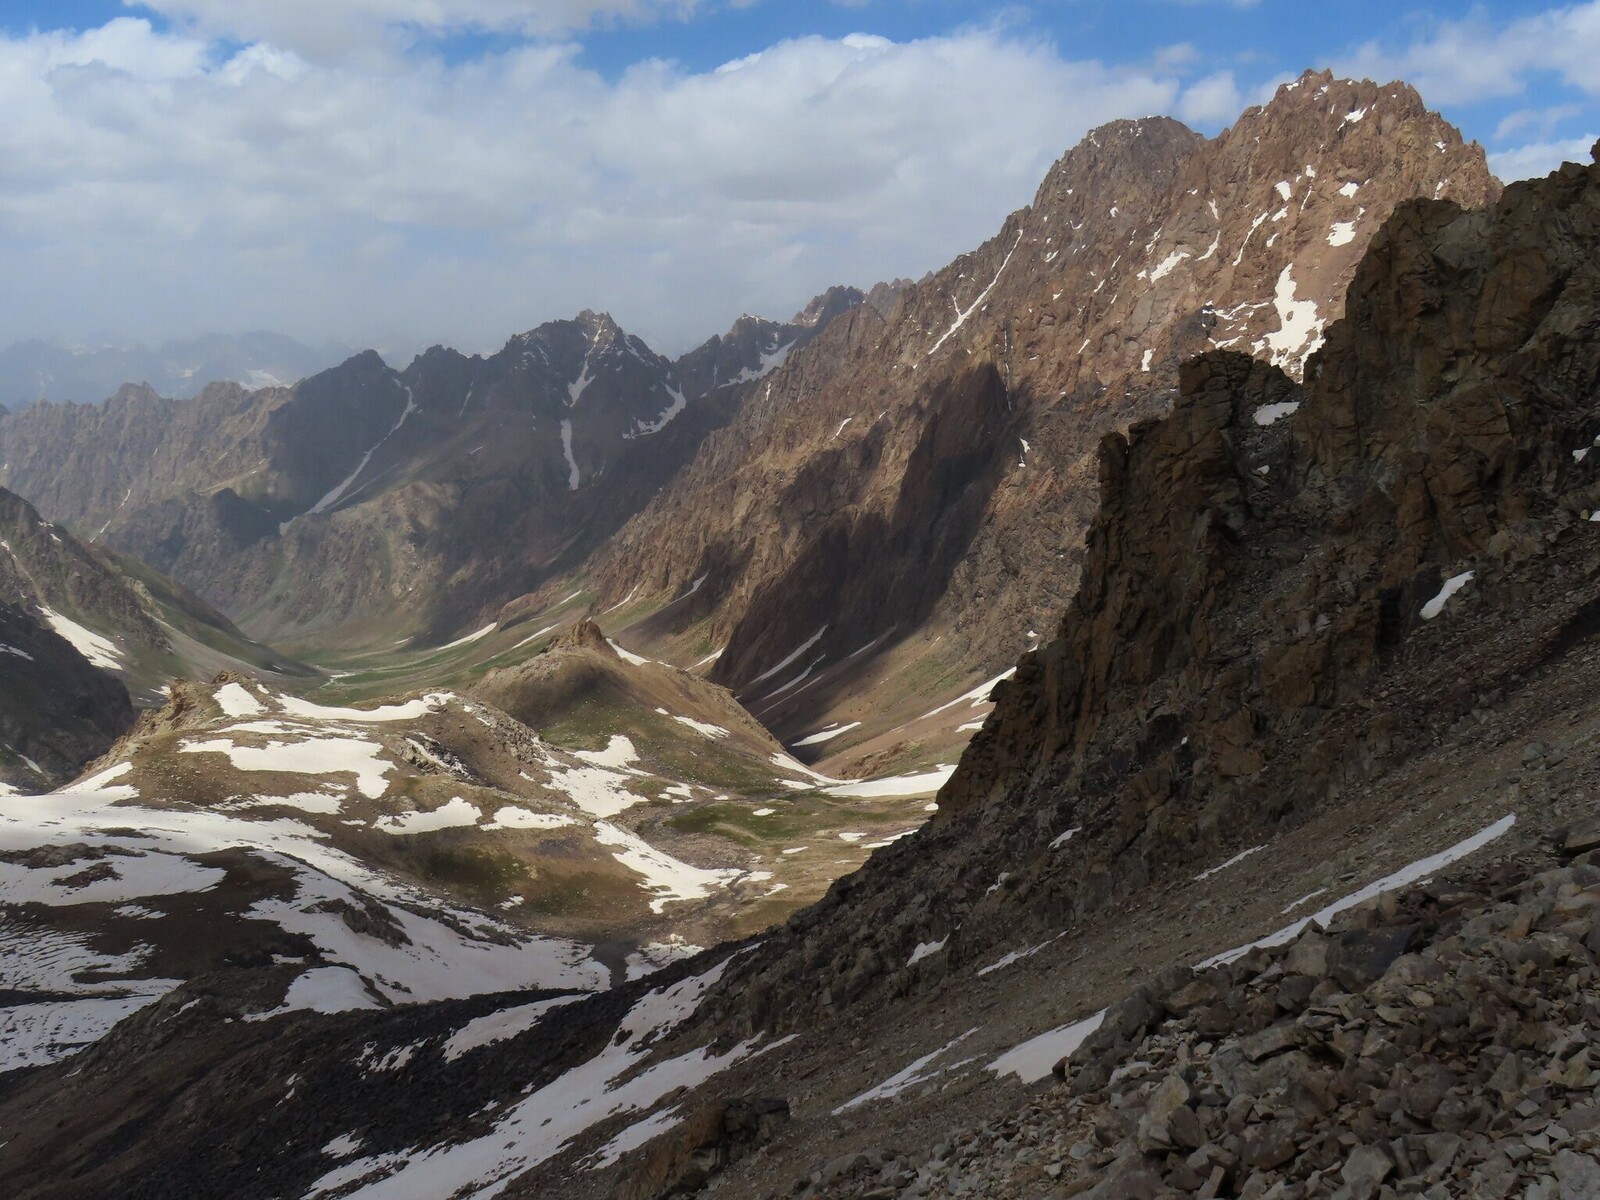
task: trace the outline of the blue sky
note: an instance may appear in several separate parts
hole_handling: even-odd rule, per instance
[[[1487,150],[1504,179],[1545,171],[1600,138],[1600,3],[1304,3],[1300,0],[1052,0],[1006,5],[935,0],[154,0],[0,0],[0,251],[23,285],[0,294],[0,343],[32,335],[76,341],[262,327],[396,350],[438,340],[485,350],[522,328],[587,307],[605,308],[664,350],[681,350],[748,310],[786,316],[824,285],[920,274],[985,239],[1033,190],[1049,163],[1101,121],[1165,111],[1210,134],[1306,67],[1408,82]]]

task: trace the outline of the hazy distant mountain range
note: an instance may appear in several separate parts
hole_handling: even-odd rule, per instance
[[[211,381],[234,381],[253,388],[290,384],[344,361],[352,352],[348,347],[328,342],[314,348],[281,334],[259,331],[240,334],[209,334],[165,342],[153,348],[145,345],[105,346],[92,349],[72,348],[38,339],[15,342],[0,352],[0,404],[14,410],[40,400],[96,404],[113,395],[123,383],[146,383],[163,396],[189,398]]]

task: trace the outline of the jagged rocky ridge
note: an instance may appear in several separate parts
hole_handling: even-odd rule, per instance
[[[1101,453],[1103,506],[1090,533],[1083,581],[1051,644],[1024,657],[940,798],[941,811],[923,836],[889,848],[740,964],[721,999],[734,1028],[786,1030],[871,998],[937,985],[941,970],[893,969],[921,942],[949,939],[944,962],[1022,929],[1070,925],[1209,849],[1305,819],[1343,790],[1432,743],[1453,722],[1515,690],[1525,674],[1582,646],[1592,630],[1600,546],[1590,514],[1600,510],[1595,397],[1600,375],[1600,167],[1569,164],[1549,179],[1513,185],[1494,206],[1469,212],[1445,200],[1403,204],[1374,239],[1325,348],[1311,360],[1304,388],[1273,366],[1224,350],[1189,361],[1172,415],[1107,437]]]
[[[885,314],[870,305],[853,310],[779,370],[726,428],[710,436],[687,468],[600,553],[603,604],[644,585],[670,597],[705,576],[694,604],[673,610],[674,623],[725,647],[714,674],[751,702],[809,666],[822,675],[871,643],[878,651],[918,632],[956,681],[993,673],[1028,645],[1025,631],[1046,629],[1073,594],[1084,535],[1096,505],[1095,450],[1101,434],[1166,411],[1182,359],[1219,345],[1275,362],[1295,377],[1334,319],[1367,242],[1394,206],[1415,196],[1444,196],[1477,207],[1499,194],[1482,155],[1403,84],[1375,85],[1310,72],[1211,141],[1166,118],[1116,122],[1094,132],[1053,166],[1031,206],[1012,215],[990,242],[898,295]],[[832,684],[811,680],[769,715],[781,733],[809,727],[830,711]],[[805,652],[783,676],[762,680],[799,646]]]
[[[289,388],[213,384],[191,400],[166,400],[147,386],[126,386],[103,405],[39,404],[0,417],[0,479],[52,516],[181,579],[257,633],[276,636],[370,621],[413,632],[448,633],[581,560],[670,477],[708,431],[726,421],[743,390],[863,298],[852,289],[834,289],[786,324],[750,318],[676,362],[661,357],[602,313],[541,325],[486,359],[435,346],[398,372],[371,350]]]

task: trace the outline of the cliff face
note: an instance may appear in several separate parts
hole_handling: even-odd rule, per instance
[[[134,713],[126,688],[114,678],[90,664],[65,638],[19,607],[0,598],[0,794],[41,792],[72,777],[83,765],[106,751],[133,723]]]
[[[861,1000],[936,986],[945,968],[902,969],[916,944],[937,942],[958,963],[1016,941],[1019,930],[1062,928],[1192,861],[1273,829],[1300,824],[1362,780],[1487,719],[1508,692],[1591,663],[1600,550],[1591,516],[1600,509],[1595,443],[1600,436],[1600,166],[1568,166],[1547,180],[1518,184],[1480,212],[1429,199],[1403,204],[1373,239],[1338,322],[1300,385],[1278,368],[1230,351],[1211,351],[1185,365],[1172,414],[1105,437],[1100,453],[1102,506],[1088,537],[1082,584],[1050,644],[1024,657],[940,798],[940,814],[923,833],[885,850],[743,963],[721,1011],[739,1028],[789,1028]]]
[[[900,289],[885,315],[866,305],[795,355],[600,556],[609,602],[642,584],[671,595],[704,574],[706,601],[684,620],[706,620],[709,641],[726,645],[714,677],[736,688],[750,684],[825,625],[825,635],[807,654],[824,672],[876,637],[935,630],[948,636],[967,669],[992,668],[1015,657],[1027,628],[1045,629],[1073,594],[1084,537],[1096,502],[1095,450],[1102,434],[1167,410],[1182,359],[1218,347],[1247,352],[1296,376],[1342,310],[1344,292],[1370,239],[1393,207],[1413,197],[1445,196],[1475,207],[1499,194],[1479,147],[1467,144],[1405,85],[1382,86],[1308,74],[1211,141],[1168,119],[1117,122],[1093,133],[1051,169],[1032,206],[1012,215],[994,239],[921,283]],[[933,429],[954,397],[959,410],[986,377],[1003,397],[1004,418],[967,423],[956,446]],[[944,529],[936,547],[906,545],[894,517],[914,495],[922,525]],[[886,567],[909,556],[921,565],[912,573]]]

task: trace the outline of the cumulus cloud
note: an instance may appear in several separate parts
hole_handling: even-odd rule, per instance
[[[1531,76],[1550,74],[1590,95],[1600,95],[1600,0],[1547,10],[1508,21],[1496,21],[1482,8],[1462,20],[1442,22],[1426,37],[1396,52],[1373,42],[1361,46],[1349,60],[1350,68],[1376,78],[1404,78],[1434,103],[1459,103],[1523,94]]]
[[[1591,149],[1600,135],[1589,133],[1574,138],[1525,144],[1505,151],[1489,154],[1490,169],[1502,180],[1518,180],[1547,174],[1565,162],[1591,163]]]
[[[869,37],[795,39],[706,73],[652,60],[609,80],[583,67],[576,44],[534,40],[455,64],[423,53],[330,62],[261,39],[236,49],[191,26],[168,33],[126,17],[94,31],[0,39],[0,247],[25,286],[5,289],[0,317],[11,330],[73,335],[103,327],[147,337],[206,327],[273,327],[299,336],[371,341],[395,330],[481,349],[541,320],[599,306],[667,349],[683,348],[747,310],[783,315],[826,285],[921,273],[990,236],[1004,211],[1027,202],[1049,163],[1093,126],[1116,117],[1172,110],[1181,93],[1176,79],[1063,59],[1052,47],[988,28],[904,43]],[[387,12],[513,10],[490,0],[362,0]],[[1219,104],[1225,81],[1204,82],[1188,95],[1196,111]],[[618,12],[630,5],[589,3],[573,10]],[[198,21],[206,0],[184,0]]]
[[[548,36],[567,33],[600,24],[686,18],[710,6],[706,0],[122,0],[129,7],[147,9],[204,34],[240,41],[265,41],[313,58],[334,57],[369,48],[392,34],[438,34],[469,30]],[[740,7],[749,0],[731,0],[725,7]]]
[[[1430,103],[1464,105],[1521,96],[1538,87],[1552,85],[1600,98],[1600,0],[1558,7],[1499,20],[1488,9],[1476,8],[1464,19],[1438,22],[1425,36],[1398,50],[1373,41],[1360,46],[1339,68],[1379,79],[1402,78],[1413,84]],[[1500,145],[1490,152],[1491,166],[1501,178],[1510,180],[1548,172],[1565,159],[1587,160],[1592,136],[1565,138],[1554,135],[1556,127],[1582,114],[1582,108],[1568,104],[1518,110],[1501,119],[1494,138],[1498,144],[1518,137],[1534,139],[1519,145]]]
[[[1177,115],[1189,124],[1209,127],[1230,124],[1238,117],[1245,106],[1245,102],[1231,71],[1223,71],[1206,76],[1186,88],[1179,101]]]

